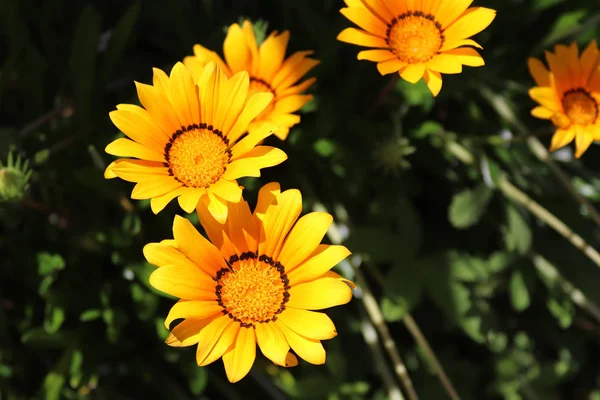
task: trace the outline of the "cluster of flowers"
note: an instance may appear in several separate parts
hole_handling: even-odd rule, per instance
[[[157,289],[181,299],[172,308],[165,322],[168,329],[174,320],[184,319],[170,333],[165,343],[175,347],[197,345],[197,363],[202,367],[222,357],[228,378],[232,383],[246,376],[254,362],[257,342],[264,355],[279,366],[294,366],[298,362],[294,353],[312,364],[324,364],[326,354],[321,342],[338,334],[330,318],[316,311],[351,301],[353,284],[329,270],[351,253],[344,246],[320,244],[332,221],[330,214],[314,212],[298,218],[303,208],[299,190],[281,191],[278,183],[268,183],[260,190],[255,210],[251,211],[236,180],[242,177],[258,177],[262,168],[278,165],[288,157],[280,149],[260,144],[272,134],[284,141],[291,127],[301,121],[295,113],[312,98],[304,93],[316,79],[300,79],[319,62],[311,58],[312,51],[299,51],[285,58],[289,32],[273,32],[258,46],[251,22],[231,25],[223,45],[224,61],[217,53],[196,44],[193,54],[174,66],[169,76],[154,68],[153,86],[135,82],[142,107],[123,103],[110,113],[111,120],[126,136],[107,145],[106,152],[121,157],[109,165],[104,176],[135,182],[132,199],[150,199],[152,211],[157,214],[175,197],[186,213],[196,212],[209,240],[205,239],[186,218],[175,216],[172,239],[146,245],[143,252],[149,262],[157,266],[149,281]],[[347,7],[340,12],[363,29],[347,28],[337,38],[342,41],[373,48],[359,53],[357,58],[375,61],[381,74],[397,73],[412,84],[423,78],[435,97],[442,88],[441,73],[461,73],[463,65],[482,66],[485,62],[474,48],[482,48],[469,37],[485,29],[495,17],[495,10],[470,6],[473,0],[345,0]],[[600,78],[598,49],[594,41],[579,58],[577,46],[556,46],[556,54],[546,53],[550,69],[532,58],[528,64],[538,86],[529,93],[541,105],[532,111],[533,116],[552,120],[558,129],[551,143],[554,150],[576,139],[578,157],[588,148],[597,133]]]

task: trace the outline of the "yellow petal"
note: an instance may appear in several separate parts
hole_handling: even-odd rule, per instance
[[[232,156],[232,160],[242,157],[248,152],[252,149],[260,142],[273,133],[278,127],[270,123],[264,122],[256,129],[255,129],[232,147],[231,152]]]
[[[150,114],[157,125],[170,136],[182,127],[178,119],[165,93],[162,93],[155,87],[137,82],[135,82],[140,101],[144,107]]]
[[[182,186],[181,183],[175,180],[171,177],[164,177],[158,176],[151,180],[143,180],[137,183],[134,187],[131,194],[131,198],[139,200],[162,196]],[[116,173],[120,176],[121,172],[117,169],[115,169]]]
[[[231,143],[236,142],[242,134],[246,132],[251,121],[261,113],[269,104],[273,98],[273,93],[260,92],[262,93],[256,93],[251,96],[234,124],[228,132],[223,132],[225,136],[229,139]]]
[[[237,203],[241,200],[242,196],[242,188],[234,181],[232,182],[224,179],[220,179],[220,180],[210,186],[208,190],[212,191],[216,195],[225,200],[232,203]]]
[[[337,36],[337,40],[357,45],[366,47],[389,48],[389,47],[383,38],[377,36],[355,28],[346,28]]]
[[[344,8],[340,10],[343,15],[361,28],[368,32],[376,35],[382,38],[386,38],[386,33],[387,27],[382,21],[377,18],[372,14],[363,9],[356,7],[349,8]]]
[[[528,58],[528,67],[529,71],[537,85],[538,86],[550,86],[550,72],[540,60],[535,58]]]
[[[177,319],[204,319],[220,313],[223,311],[223,307],[219,305],[216,301],[191,301],[181,300],[171,308],[167,317],[164,323],[165,327],[169,329],[172,322]]]
[[[389,61],[387,60],[398,59],[391,51],[387,50],[382,50],[379,49],[375,50],[365,50],[358,53],[357,60],[366,60],[376,62]]]
[[[273,362],[278,365],[286,365],[286,357],[289,351],[290,347],[280,329],[273,323],[259,323],[255,325],[256,336],[258,345],[264,355]]]
[[[287,96],[283,98],[276,101],[272,113],[282,113],[286,114],[289,113],[293,113],[299,110],[307,103],[313,99],[313,95],[296,95],[294,96]]]
[[[442,78],[440,73],[430,70],[426,70],[424,77],[424,79],[429,89],[434,97],[438,95],[441,90],[442,86]]]
[[[292,286],[304,282],[308,282],[321,276],[351,254],[351,253],[345,246],[337,245],[319,245],[307,260],[292,270],[287,272],[288,278]]]
[[[133,157],[150,161],[165,162],[165,158],[163,154],[155,151],[145,146],[124,138],[119,138],[109,144],[104,150],[109,154],[124,157]]]
[[[264,217],[263,225],[264,230],[261,234],[261,239],[259,245],[259,253],[264,254],[274,259],[278,259],[279,253],[283,245],[285,239],[288,233],[296,221],[302,210],[302,199],[300,191],[296,189],[290,189],[280,194],[277,198],[277,204],[269,207]]]
[[[429,70],[447,74],[456,74],[462,72],[462,65],[458,58],[447,54],[440,54],[435,56],[427,63],[427,67]]]
[[[234,23],[229,27],[228,32],[223,45],[224,56],[228,66],[230,66],[233,73],[241,71],[251,71],[252,67],[252,54],[248,45],[241,27],[237,24]]]
[[[452,57],[457,60],[461,64],[473,67],[477,67],[482,66],[485,64],[483,59],[477,51],[471,48],[467,47],[463,47],[445,51],[442,55],[448,55]]]
[[[220,91],[220,79],[223,74],[222,70],[213,63],[209,63],[205,67],[202,75],[198,83],[199,96],[200,102],[200,117],[203,123],[205,123],[210,127],[213,123],[213,117],[218,104],[218,98]]]
[[[550,151],[554,151],[558,149],[563,147],[571,142],[575,137],[576,131],[577,130],[573,127],[566,129],[558,129],[553,136],[551,142]]]
[[[165,341],[166,344],[173,347],[185,347],[197,344],[198,342],[199,334],[202,330],[205,327],[217,317],[214,316],[200,320],[192,319],[184,320],[175,327],[168,336]]]
[[[586,127],[580,127],[576,135],[575,140],[576,149],[575,156],[576,158],[580,158],[584,153],[590,146],[594,140],[594,136],[592,132]]]
[[[127,136],[133,140],[157,152],[164,152],[164,148],[170,137],[159,128],[147,111],[137,106],[132,106],[125,109],[120,109],[110,112],[109,116],[114,125]]]
[[[595,68],[597,69],[599,58],[599,53],[597,45],[596,40],[593,40],[583,52],[581,58],[581,78],[580,85],[584,87],[588,86],[592,72]]]
[[[235,383],[247,375],[253,365],[256,355],[256,339],[254,329],[242,327],[239,332],[235,343],[223,356],[223,361],[228,379],[231,383]]]
[[[215,220],[215,219],[209,211],[207,206],[204,201],[200,201],[196,208],[199,220],[210,240],[214,245],[216,247],[220,249],[223,242],[223,231],[226,230],[226,225],[224,225]],[[202,199],[208,197],[206,194]]]
[[[442,1],[436,13],[435,13],[437,21],[441,24],[444,29],[462,15],[467,9],[471,4],[474,0],[454,0],[452,1]]]
[[[217,317],[213,320],[201,330],[198,336],[198,345],[196,353],[196,360],[198,365],[200,366],[211,352],[219,340],[226,329],[231,324],[237,324],[227,315],[222,315]]]
[[[195,84],[189,69],[184,66],[181,62],[177,62],[172,69],[168,83],[169,97],[171,102],[180,122],[183,126],[187,126],[200,123],[200,110],[198,89]]]
[[[114,161],[110,163],[105,170],[104,174],[104,178],[107,179],[113,179],[118,177],[113,170],[113,168],[117,165],[116,161]]]
[[[276,325],[278,326],[286,338],[290,346],[296,354],[309,363],[317,365],[321,365],[325,363],[326,359],[326,353],[320,341],[318,340],[309,339],[299,335],[290,329],[283,323],[277,321]]]
[[[293,227],[284,244],[278,259],[285,267],[288,271],[294,268],[312,254],[322,240],[333,220],[333,218],[330,214],[322,212],[314,212],[301,217]]]
[[[120,159],[115,161],[110,171],[122,179],[131,182],[135,182],[165,178],[173,179],[169,177],[168,169],[161,163],[153,161],[126,159]]]
[[[215,288],[215,282],[206,274],[199,269],[181,265],[168,265],[157,269],[149,276],[149,283],[155,288],[163,292],[182,299],[191,300],[216,300]]]
[[[202,197],[201,200],[207,206],[208,210],[216,221],[222,224],[224,224],[227,218],[228,212],[228,208],[225,200],[216,195],[210,191],[207,191],[207,195]]]
[[[187,188],[188,190],[178,198],[178,202],[180,206],[184,211],[188,213],[192,213],[195,209],[199,201],[201,196],[206,193],[206,189],[202,188]]]
[[[557,89],[562,93],[574,87],[575,82],[572,82],[567,65],[564,60],[558,57],[554,54],[550,52],[546,51],[545,53],[547,61],[554,78]]]
[[[240,330],[240,324],[235,322],[228,325],[225,329],[221,335],[219,339],[213,348],[199,365],[200,366],[205,366],[210,364],[220,358],[234,343],[237,337]]]
[[[316,78],[312,77],[305,80],[297,85],[287,88],[279,93],[278,94],[279,97],[284,97],[290,95],[298,94],[302,93],[307,90],[310,86],[316,82]]]
[[[304,283],[293,286],[289,289],[290,298],[285,307],[290,307],[311,310],[319,310],[348,303],[352,298],[352,289],[345,283],[337,279],[329,278],[322,278],[314,281]]]
[[[400,76],[404,79],[410,83],[417,83],[423,76],[425,72],[425,64],[420,63],[418,64],[410,64],[400,71]]]
[[[288,352],[287,356],[286,354],[285,364],[279,366],[288,367],[294,367],[298,365],[298,360],[296,356],[293,353],[289,352]]]
[[[202,236],[196,229],[189,220],[176,215],[173,224],[173,232],[178,248],[182,253],[207,274],[212,277],[216,276],[217,271],[228,267],[220,252],[216,247]]]
[[[159,197],[153,197],[151,200],[151,208],[154,214],[157,214],[165,208],[167,204],[175,198],[191,190],[190,188],[182,186],[178,188]]]
[[[222,179],[233,180],[242,177],[246,177],[250,176],[255,177],[260,177],[260,169],[277,165],[281,163],[287,159],[287,155],[280,149],[269,146],[257,146],[245,154],[244,157],[233,161],[228,165]]]
[[[333,323],[327,315],[323,313],[289,307],[285,307],[287,308],[279,315],[278,320],[284,323],[289,328],[296,333],[306,338],[317,340],[331,339],[337,335],[337,332]]]
[[[550,119],[555,113],[553,111],[543,107],[539,106],[532,109],[531,114],[533,116],[537,118],[544,119]]]
[[[408,64],[405,62],[401,61],[397,59],[391,59],[391,60],[380,62],[377,64],[377,68],[381,75],[384,75],[397,72],[402,68],[406,66]]]
[[[557,93],[553,88],[547,87],[535,87],[531,89],[530,88],[529,93],[530,97],[544,107],[555,112],[561,111],[562,107],[557,97]]]
[[[247,202],[245,201],[241,201],[238,203],[230,203],[229,205],[227,225],[227,233],[232,242],[240,253],[249,251],[256,253],[258,248],[259,232]]]
[[[281,192],[280,185],[278,182],[270,182],[261,187],[258,194],[256,208],[255,206],[254,214],[258,220],[262,221],[267,210],[270,206],[276,204],[277,199]]]
[[[249,88],[249,77],[246,71],[238,72],[228,80],[222,89],[222,93],[219,99],[218,108],[214,123],[223,132],[229,132],[244,108]]]
[[[469,9],[447,28],[444,31],[445,40],[448,41],[448,45],[451,46],[451,43],[460,40],[466,39],[480,32],[490,25],[496,15],[496,11],[494,10],[482,7],[474,7]]]
[[[289,39],[289,32],[286,31],[278,35],[274,32],[270,34],[267,38],[261,45],[259,49],[259,62],[258,77],[263,80],[269,82],[280,68],[285,57],[286,50]]]
[[[161,243],[147,243],[143,249],[143,253],[146,259],[149,263],[159,267],[170,265],[174,265],[185,264],[187,260],[185,255],[172,246]]]

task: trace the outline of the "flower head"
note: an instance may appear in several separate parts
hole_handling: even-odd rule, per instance
[[[288,158],[281,150],[272,147],[255,145],[274,132],[277,126],[269,123],[260,124],[253,132],[240,140],[250,124],[268,105],[273,97],[271,93],[258,93],[248,96],[249,78],[247,73],[241,71],[228,79],[220,67],[212,62],[203,68],[196,85],[189,70],[180,62],[173,67],[169,78],[162,70],[154,69],[154,86],[136,83],[139,98],[144,108],[129,104],[118,105],[117,110],[110,113],[111,121],[131,139],[122,138],[115,140],[106,147],[107,153],[123,157],[133,157],[138,159],[119,159],[109,165],[105,173],[106,178],[120,177],[124,180],[137,183],[132,192],[133,199],[151,199],[151,208],[156,213],[160,212],[170,201],[177,197],[180,205],[186,212],[192,212],[200,201],[205,204],[217,220],[224,222],[227,216],[227,202],[240,202],[242,191],[235,179],[246,176],[260,176],[260,169],[276,165]]]
[[[298,81],[310,70],[320,62],[308,57],[313,51],[299,51],[285,59],[285,55],[290,33],[286,31],[280,34],[275,30],[258,47],[252,25],[249,21],[245,21],[241,27],[236,23],[230,26],[223,45],[223,50],[225,61],[216,53],[198,44],[194,46],[194,56],[189,56],[184,59],[184,63],[192,72],[193,76],[198,76],[201,72],[204,65],[209,62],[217,62],[229,76],[241,71],[246,71],[250,76],[250,93],[271,93],[274,97],[272,103],[248,126],[251,133],[260,126],[260,122],[266,121],[279,126],[274,134],[282,140],[286,138],[291,127],[300,122],[300,116],[294,113],[311,100],[313,96],[303,94],[317,79],[311,78],[299,83]]]
[[[537,85],[529,91],[530,97],[540,105],[531,110],[532,115],[538,118],[551,120],[557,129],[552,139],[550,150],[556,150],[568,144],[575,139],[576,153],[577,158],[581,157],[594,140],[600,140],[600,120],[599,115],[600,93],[600,56],[596,41],[592,41],[580,56],[577,44],[573,42],[570,46],[556,45],[554,53],[547,51],[545,54],[549,69],[538,59],[532,58],[528,60],[529,70]]]
[[[358,59],[377,62],[378,71],[383,75],[398,72],[402,78],[411,83],[416,83],[423,77],[434,96],[440,92],[442,85],[441,73],[452,74],[462,73],[462,65],[477,67],[485,64],[482,58],[471,46],[481,48],[479,44],[469,38],[485,29],[495,17],[495,11],[487,8],[479,7],[468,8],[473,0],[344,0],[348,7],[339,11],[362,29],[347,28],[338,35],[338,40],[375,49],[358,52]]]
[[[6,166],[5,167],[0,159],[0,202],[17,202],[22,200],[25,196],[29,187],[29,181],[33,172],[29,167],[29,160],[23,161],[20,155],[17,155],[14,161],[13,151],[10,151],[8,157]]]
[[[223,225],[215,220],[202,202],[198,206],[198,215],[210,241],[201,236],[187,219],[176,216],[173,227],[174,239],[146,245],[143,253],[150,263],[159,266],[149,278],[151,285],[157,289],[182,299],[172,307],[165,323],[168,328],[175,319],[183,319],[171,332],[166,340],[167,345],[178,347],[197,345],[196,355],[198,366],[207,365],[222,357],[229,380],[234,383],[247,375],[254,361],[257,343],[264,355],[277,365],[290,367],[298,363],[290,348],[300,357],[313,364],[324,364],[326,355],[320,340],[331,339],[337,335],[334,324],[326,314],[313,311],[347,303],[353,295],[347,281],[329,269],[351,254],[344,246],[319,244],[333,219],[328,213],[313,212],[298,219],[302,208],[301,193],[297,190],[280,191],[278,183],[266,184],[260,191],[257,204],[253,214],[246,202],[228,203],[229,211],[227,220]]]

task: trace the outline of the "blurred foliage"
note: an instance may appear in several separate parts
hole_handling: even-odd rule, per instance
[[[399,321],[410,311],[424,333],[463,399],[600,399],[600,322],[578,307],[553,275],[543,274],[531,258],[534,250],[593,302],[600,303],[600,270],[563,238],[495,190],[502,173],[596,247],[600,247],[600,231],[520,137],[517,128],[550,133],[547,122],[532,118],[526,58],[540,55],[556,42],[585,44],[600,36],[598,0],[475,0],[475,5],[498,9],[496,21],[476,38],[484,47],[485,68],[465,68],[461,75],[446,75],[440,97],[433,99],[422,82],[414,86],[379,74],[373,63],[355,60],[359,48],[336,41],[336,34],[351,24],[338,13],[343,1],[261,0],[140,1],[136,2],[47,0],[0,1],[1,62],[0,83],[0,193],[17,174],[17,195],[0,204],[0,255],[0,399],[231,399],[386,399],[388,393],[361,332],[362,303],[359,297],[346,307],[329,311],[340,335],[325,344],[329,355],[325,367],[303,363],[291,370],[280,369],[259,356],[251,374],[238,384],[228,385],[220,362],[198,369],[193,350],[166,347],[163,319],[174,300],[152,289],[146,279],[154,268],[143,261],[142,245],[169,237],[174,213],[182,213],[175,203],[154,217],[147,202],[130,200],[131,183],[103,180],[103,169],[111,159],[102,149],[119,134],[107,115],[119,103],[137,103],[133,81],[151,82],[152,66],[168,70],[200,43],[221,53],[224,29],[243,16],[262,21],[256,28],[259,38],[272,30],[291,30],[290,51],[312,49],[322,62],[315,70],[314,100],[304,108],[301,121],[284,144],[270,137],[269,141],[287,151],[290,159],[280,166],[263,171],[263,178],[241,181],[251,202],[261,182],[280,181],[284,188],[301,188],[307,212],[318,202],[325,205],[342,225],[354,262],[362,264],[421,399],[447,398],[430,362]],[[554,155],[580,194],[596,204],[600,199],[600,150],[594,145],[581,160],[573,160],[571,147]],[[464,166],[446,144],[458,141],[477,157],[474,166]],[[550,135],[540,137],[547,146]]]

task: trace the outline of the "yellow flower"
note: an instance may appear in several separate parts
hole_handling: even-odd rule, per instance
[[[177,197],[181,208],[190,214],[199,202],[205,204],[217,220],[224,222],[227,216],[227,201],[240,202],[242,191],[235,179],[246,176],[260,176],[260,169],[279,164],[287,158],[286,154],[277,148],[256,145],[272,133],[277,127],[269,123],[262,124],[250,134],[239,140],[247,130],[249,123],[267,107],[274,95],[267,93],[258,93],[248,97],[249,78],[247,73],[241,72],[227,79],[223,71],[213,63],[208,64],[199,77],[196,85],[188,69],[180,62],[173,67],[169,78],[162,70],[154,69],[153,86],[136,82],[139,99],[144,108],[129,104],[118,105],[117,110],[110,113],[111,121],[132,140],[121,138],[110,143],[105,150],[109,154],[137,159],[119,159],[109,165],[105,172],[106,179],[118,177],[131,182],[137,182],[131,195],[132,199],[151,199],[151,207],[154,213],[158,213],[172,200]]]
[[[580,158],[594,140],[600,140],[600,120],[599,115],[600,93],[600,57],[596,41],[592,41],[580,56],[577,44],[573,43],[568,47],[564,45],[555,45],[555,53],[547,51],[545,55],[549,66],[549,71],[539,59],[531,58],[528,61],[529,70],[537,85],[529,91],[530,97],[540,105],[531,110],[531,114],[535,117],[542,119],[550,119],[557,128],[551,142],[550,151],[556,150],[568,144],[575,139],[576,152],[575,157]]]
[[[275,135],[284,141],[287,136],[291,127],[300,122],[300,116],[292,113],[297,111],[312,99],[311,95],[302,95],[315,81],[314,77],[299,83],[297,82],[310,70],[320,62],[308,57],[313,51],[297,51],[285,60],[285,55],[290,33],[286,31],[280,34],[276,31],[272,32],[259,47],[257,44],[252,25],[249,21],[245,21],[241,28],[237,23],[230,26],[223,45],[223,51],[226,62],[216,53],[198,44],[194,46],[194,56],[189,56],[184,59],[184,63],[192,72],[193,76],[199,76],[204,65],[208,62],[217,62],[229,76],[240,71],[247,71],[250,76],[250,94],[262,92],[271,93],[275,96],[273,101],[258,117],[255,122],[250,124],[249,131],[252,132],[260,126],[260,122],[267,121],[278,126]]]
[[[493,10],[481,7],[468,8],[473,0],[344,0],[348,7],[339,11],[362,29],[347,28],[338,35],[338,40],[375,49],[358,52],[358,59],[377,62],[378,71],[383,75],[398,72],[402,78],[411,83],[417,83],[423,76],[434,97],[440,92],[442,85],[441,73],[452,74],[462,73],[462,65],[473,66],[483,66],[484,62],[478,52],[469,46],[481,48],[479,44],[468,38],[484,30],[492,21],[497,13]]]
[[[211,241],[202,237],[187,219],[176,216],[173,225],[174,239],[144,246],[144,255],[150,263],[159,266],[149,277],[150,284],[157,289],[181,299],[171,309],[165,321],[167,329],[175,319],[183,319],[171,332],[165,341],[169,346],[179,347],[197,345],[196,354],[198,366],[205,366],[222,357],[229,380],[235,382],[243,378],[249,371],[255,359],[257,343],[264,355],[277,365],[289,367],[297,365],[297,360],[290,348],[300,357],[312,364],[324,364],[326,356],[321,340],[331,339],[337,335],[333,322],[326,314],[313,311],[348,303],[352,296],[351,283],[329,269],[351,254],[344,246],[319,244],[333,220],[329,213],[313,212],[298,219],[302,208],[301,193],[297,190],[280,191],[278,183],[269,183],[259,191],[257,206],[252,214],[246,202],[229,203],[229,217],[225,224],[217,222],[201,202],[197,209],[200,221]]]

